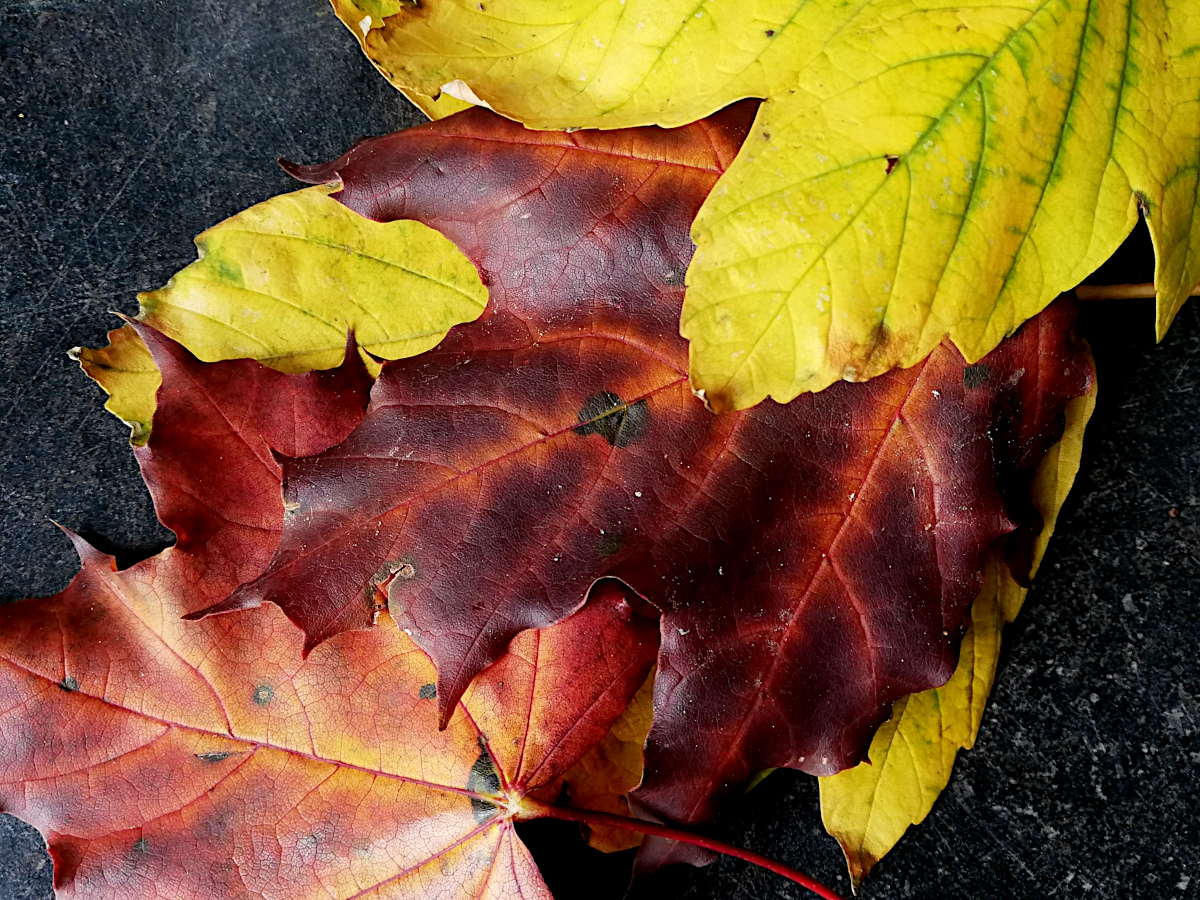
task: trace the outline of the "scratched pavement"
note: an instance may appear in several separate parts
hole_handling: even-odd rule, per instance
[[[0,429],[0,600],[50,594],[64,587],[78,563],[53,518],[129,563],[166,546],[171,534],[158,526],[119,422],[101,410],[102,395],[66,356],[71,346],[99,346],[116,321],[108,311],[136,312],[135,292],[156,287],[195,257],[191,236],[240,209],[294,186],[273,160],[323,161],[338,154],[357,137],[415,124],[419,116],[373,71],[323,0],[162,0],[4,0],[0,8]],[[863,886],[866,898],[1081,898],[1200,897],[1200,482],[1200,305],[1187,306],[1162,346],[1153,344],[1150,307],[1136,302],[1092,304],[1080,326],[1097,351],[1100,403],[1088,435],[1083,469],[1026,609],[1008,632],[999,682],[976,748],[960,757],[951,785],[924,824],[912,830]],[[814,780],[779,772],[738,803],[714,833],[796,865],[849,894],[838,849],[820,827]],[[523,827],[559,900],[621,896],[629,855],[605,859],[579,848],[567,824],[539,823]],[[728,859],[702,870],[672,868],[633,888],[633,900],[751,900],[806,897],[799,888]],[[50,860],[36,831],[0,814],[0,900],[47,900],[52,897]],[[1140,230],[1095,281],[1142,281],[1152,273],[1148,238]]]

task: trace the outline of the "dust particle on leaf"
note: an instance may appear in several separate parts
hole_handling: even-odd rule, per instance
[[[645,433],[649,418],[648,405],[644,399],[628,405],[616,394],[609,390],[589,397],[576,415],[580,424],[574,430],[576,434],[583,436],[599,434],[612,446],[627,448]]]

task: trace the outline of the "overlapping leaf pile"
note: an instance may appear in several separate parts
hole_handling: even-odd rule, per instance
[[[610,581],[561,626],[519,637],[503,660],[475,682],[449,727],[439,732],[433,668],[403,632],[391,627],[338,637],[304,659],[301,634],[275,611],[186,622],[182,614],[230,590],[268,561],[284,517],[275,452],[311,453],[338,441],[361,418],[370,381],[356,355],[334,371],[287,377],[249,360],[203,365],[178,345],[142,325],[140,330],[163,377],[151,438],[137,454],[161,517],[179,535],[176,547],[120,573],[108,558],[75,538],[84,566],[69,588],[57,597],[0,608],[0,759],[0,808],[26,818],[45,833],[56,864],[56,884],[64,895],[142,898],[155,891],[198,897],[264,895],[272,882],[287,883],[290,896],[429,896],[549,897],[511,822],[522,795],[558,781],[604,735],[645,680],[657,650],[655,615],[637,598]],[[269,831],[272,854],[260,843]]]
[[[109,349],[78,354],[134,428],[135,451],[161,520],[178,535],[175,547],[124,572],[80,542],[83,571],[61,596],[0,609],[0,805],[41,827],[54,853],[59,890],[80,896],[125,897],[264,895],[269,883],[288,883],[290,896],[549,896],[511,824],[564,792],[589,806],[690,824],[711,820],[724,798],[766,767],[788,766],[824,776],[887,755],[890,736],[913,727],[926,700],[965,707],[959,730],[932,738],[919,766],[971,743],[994,667],[999,623],[1013,615],[1075,469],[1093,376],[1068,303],[1052,306],[974,366],[945,342],[915,367],[718,417],[688,387],[687,344],[677,333],[693,217],[745,138],[756,105],[745,102],[683,129],[534,133],[481,109],[357,146],[333,164],[292,170],[309,181],[340,183],[293,193],[251,209],[198,238],[202,258],[144,301],[143,321],[115,331]],[[925,812],[940,784],[898,810],[885,834],[855,834],[860,822],[910,788],[857,769],[823,782],[825,813],[859,875]],[[683,857],[657,838],[642,845],[645,866]],[[642,684],[656,660],[651,727]],[[972,654],[957,653],[973,615]],[[871,740],[896,700],[897,716]]]

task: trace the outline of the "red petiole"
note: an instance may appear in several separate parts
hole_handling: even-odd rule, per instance
[[[522,819],[549,818],[595,825],[606,825],[654,836],[672,839],[746,861],[776,873],[806,888],[826,900],[844,900],[841,896],[798,870],[762,855],[712,838],[653,822],[609,813],[546,804],[527,797],[521,800],[518,817]]]

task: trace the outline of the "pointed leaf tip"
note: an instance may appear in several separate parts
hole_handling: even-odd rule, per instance
[[[90,565],[109,564],[115,571],[115,557],[98,549],[75,531],[54,519],[48,520],[67,536],[71,542],[80,560],[81,566],[86,567]]]
[[[340,184],[340,178],[337,172],[336,163],[312,164],[305,165],[295,163],[280,156],[276,163],[289,175],[300,182],[312,185],[319,185]]]

